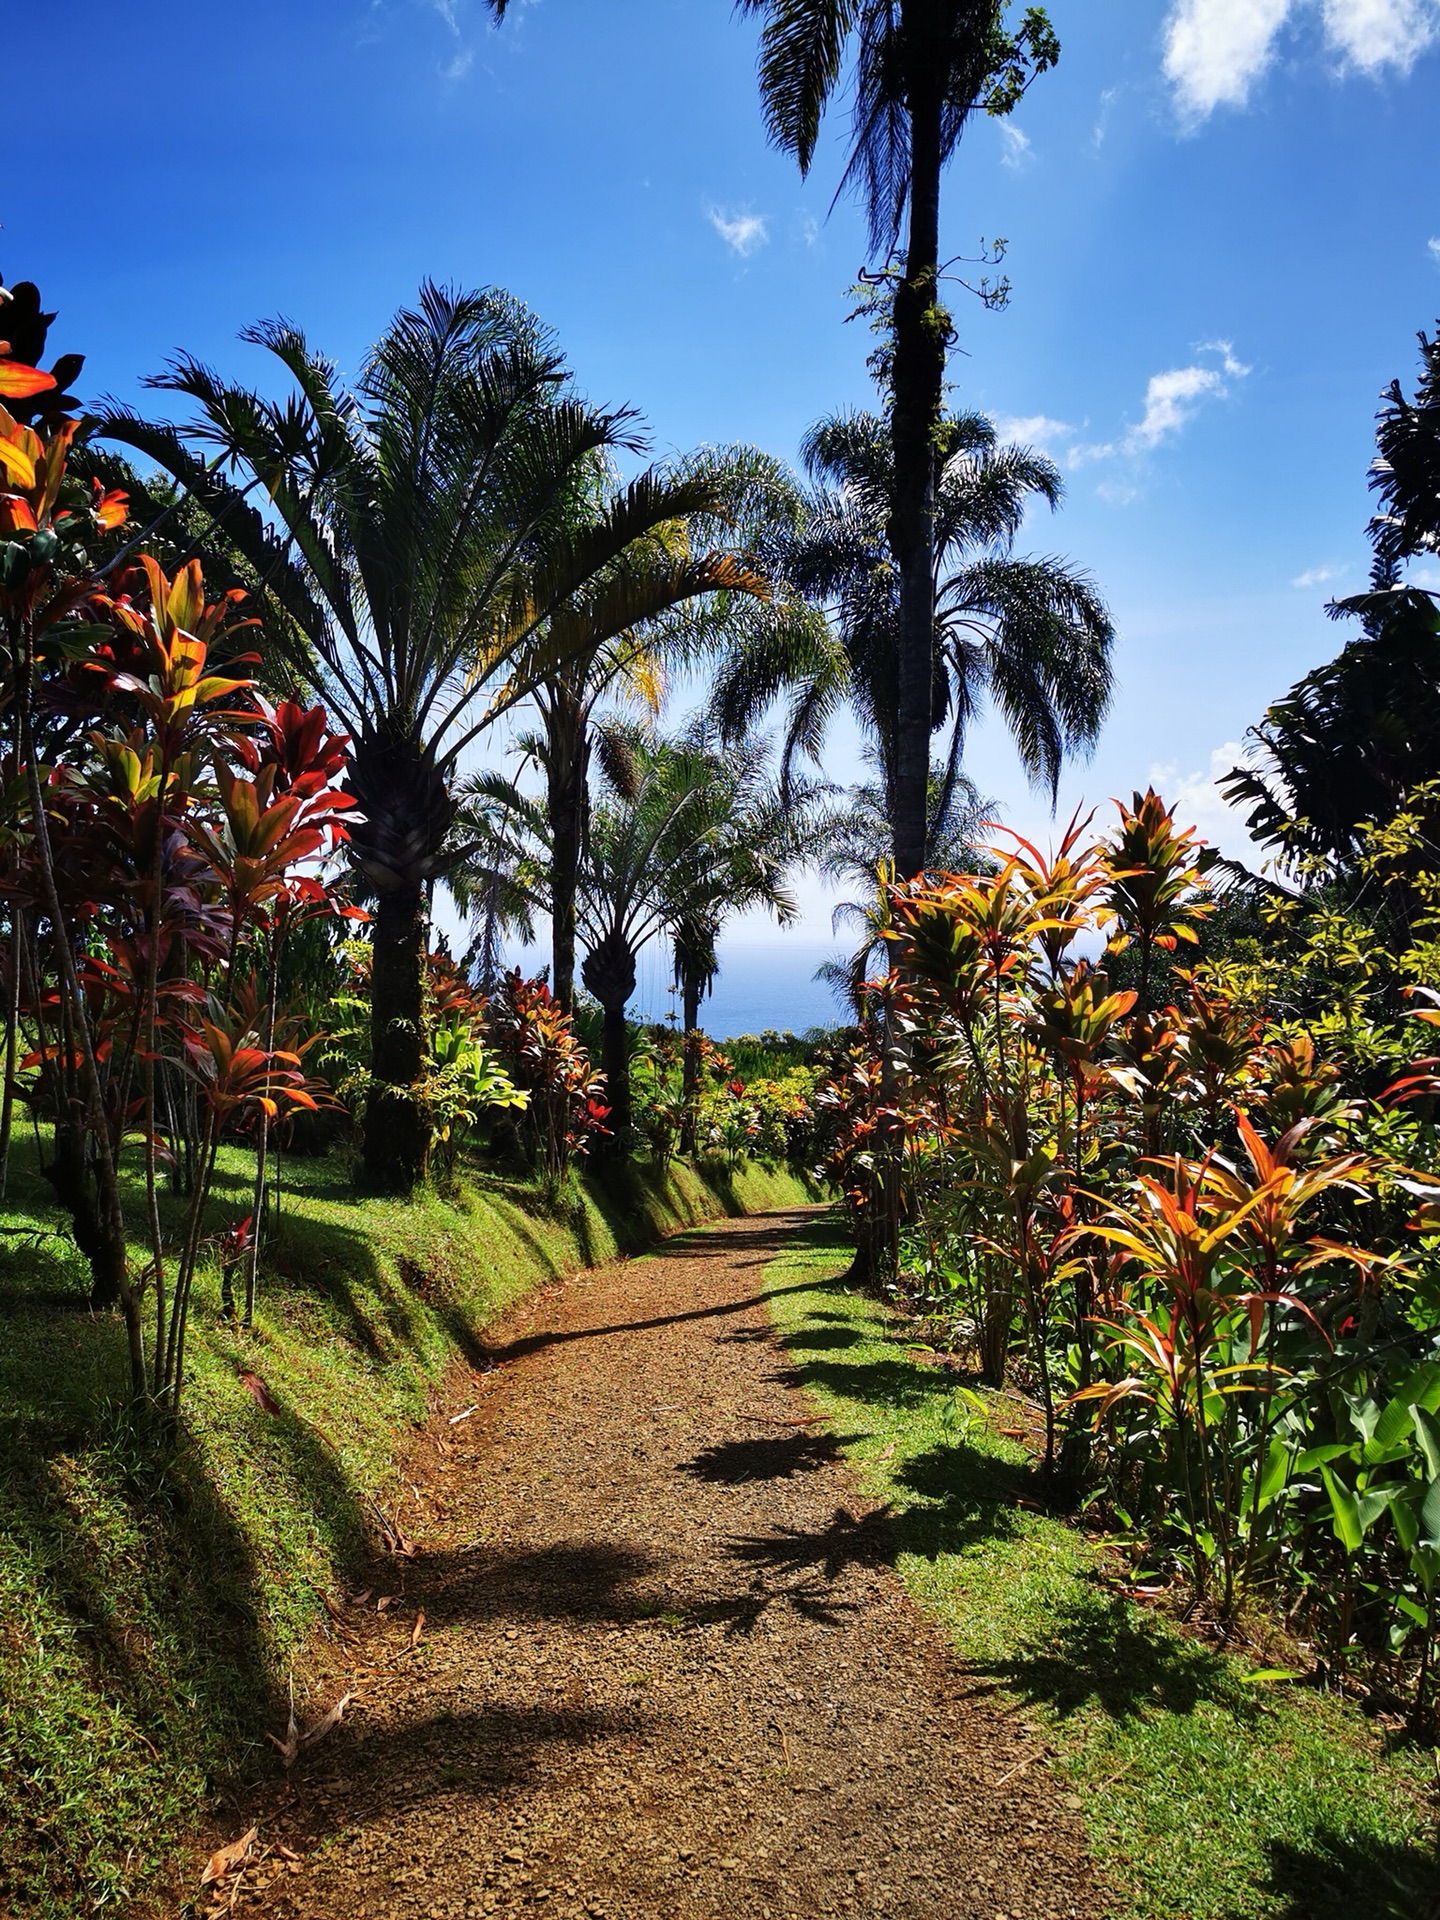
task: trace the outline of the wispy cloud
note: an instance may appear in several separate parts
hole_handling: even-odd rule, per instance
[[[730,249],[739,257],[747,257],[769,241],[768,221],[765,216],[747,212],[729,212],[712,206],[706,213],[711,225]]]
[[[1440,237],[1431,237],[1427,243],[1428,249],[1438,265],[1440,263]]]
[[[1094,444],[1077,444],[1071,448],[1069,458],[1072,467],[1119,456],[1145,455],[1179,434],[1206,401],[1222,399],[1231,392],[1232,383],[1247,376],[1251,369],[1237,358],[1230,341],[1218,340],[1197,344],[1196,353],[1218,357],[1219,366],[1200,363],[1165,370],[1152,375],[1147,382],[1143,417],[1117,440]]]
[[[1114,104],[1122,90],[1117,86],[1104,89],[1100,94],[1096,119],[1092,134],[1092,145],[1098,150],[1104,143],[1108,130],[1108,126]]]
[[[1250,863],[1260,851],[1246,830],[1242,816],[1228,805],[1216,783],[1244,759],[1241,742],[1229,741],[1211,751],[1207,769],[1182,772],[1178,762],[1152,764],[1149,782],[1164,796],[1166,803],[1174,808],[1177,825],[1197,827],[1205,840],[1230,856]]]
[[[1021,170],[1032,157],[1031,141],[1024,131],[1007,119],[999,122],[1002,145],[1001,156],[1002,164],[1013,170]]]
[[[1028,416],[996,416],[993,421],[998,437],[1002,442],[1029,446],[1045,452],[1057,452],[1073,444],[1077,437],[1075,428],[1064,422],[1042,414]]]
[[[1290,584],[1294,588],[1302,590],[1312,590],[1340,577],[1345,570],[1341,565],[1326,563],[1306,570],[1293,578]]]
[[[1174,0],[1165,28],[1164,69],[1183,117],[1194,122],[1205,118],[1220,106],[1243,107],[1274,58],[1283,27],[1317,10],[1326,45],[1346,67],[1373,75],[1389,67],[1405,75],[1435,39],[1440,26],[1440,0]]]

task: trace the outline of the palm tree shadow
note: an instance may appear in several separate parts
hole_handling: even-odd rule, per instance
[[[706,1448],[689,1461],[681,1463],[678,1470],[706,1482],[732,1486],[794,1477],[826,1467],[841,1457],[836,1439],[828,1434],[803,1433],[719,1443]]]
[[[1271,1841],[1269,1848],[1269,1890],[1283,1904],[1276,1909],[1281,1920],[1440,1920],[1440,1843],[1386,1842],[1325,1826],[1315,1828],[1303,1842]],[[1250,1920],[1237,1909],[1226,1920]]]

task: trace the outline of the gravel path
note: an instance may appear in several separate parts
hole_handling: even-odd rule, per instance
[[[1105,1908],[1086,1860],[1079,1820],[1002,1704],[972,1687],[867,1539],[866,1504],[793,1383],[757,1293],[762,1273],[804,1214],[733,1221],[670,1243],[663,1252],[533,1294],[494,1335],[495,1371],[461,1382],[475,1413],[431,1428],[399,1526],[412,1555],[387,1557],[371,1595],[339,1610],[328,1687],[355,1689],[342,1725],[301,1757],[290,1783],[256,1811],[263,1841],[291,1849],[247,1870],[234,1909],[309,1920],[458,1919],[492,1913],[598,1920],[811,1920],[830,1914],[994,1920],[1098,1919]]]

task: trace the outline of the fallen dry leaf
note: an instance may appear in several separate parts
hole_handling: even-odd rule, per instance
[[[348,1690],[317,1720],[306,1727],[300,1738],[300,1747],[309,1748],[327,1736],[341,1722],[345,1708],[354,1695]]]
[[[267,1733],[267,1737],[280,1753],[285,1768],[288,1772],[293,1765],[299,1749],[300,1739],[294,1704],[293,1674],[290,1682],[288,1724],[284,1740]]]
[[[387,1594],[381,1596],[377,1599],[376,1606],[377,1612],[384,1612],[394,1601],[397,1596]]]
[[[418,1646],[426,1623],[426,1616],[422,1608],[417,1614],[410,1638],[410,1645],[412,1649]]]
[[[231,1872],[245,1860],[257,1836],[258,1828],[253,1826],[236,1840],[216,1851],[210,1858],[202,1874],[200,1884],[204,1886],[223,1877]]]
[[[257,1373],[243,1369],[238,1376],[241,1385],[253,1397],[260,1408],[268,1414],[278,1416],[283,1410],[275,1400],[263,1378]]]

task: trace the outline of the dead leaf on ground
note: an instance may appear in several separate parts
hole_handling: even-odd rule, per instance
[[[290,1684],[288,1722],[286,1734],[283,1740],[272,1734],[266,1736],[280,1753],[286,1771],[290,1770],[299,1751],[300,1739],[294,1704],[293,1675]]]
[[[240,1384],[254,1399],[261,1410],[268,1414],[278,1416],[282,1411],[262,1377],[254,1371],[242,1370],[238,1376]]]
[[[300,1747],[305,1748],[311,1747],[327,1736],[342,1720],[345,1708],[353,1697],[353,1692],[347,1691],[317,1720],[306,1727],[300,1738]]]
[[[418,1645],[426,1625],[426,1615],[422,1608],[417,1614],[410,1638],[410,1646],[413,1650]]]
[[[212,1854],[201,1876],[201,1886],[207,1885],[234,1871],[247,1857],[258,1833],[258,1828],[253,1826],[236,1840]]]

